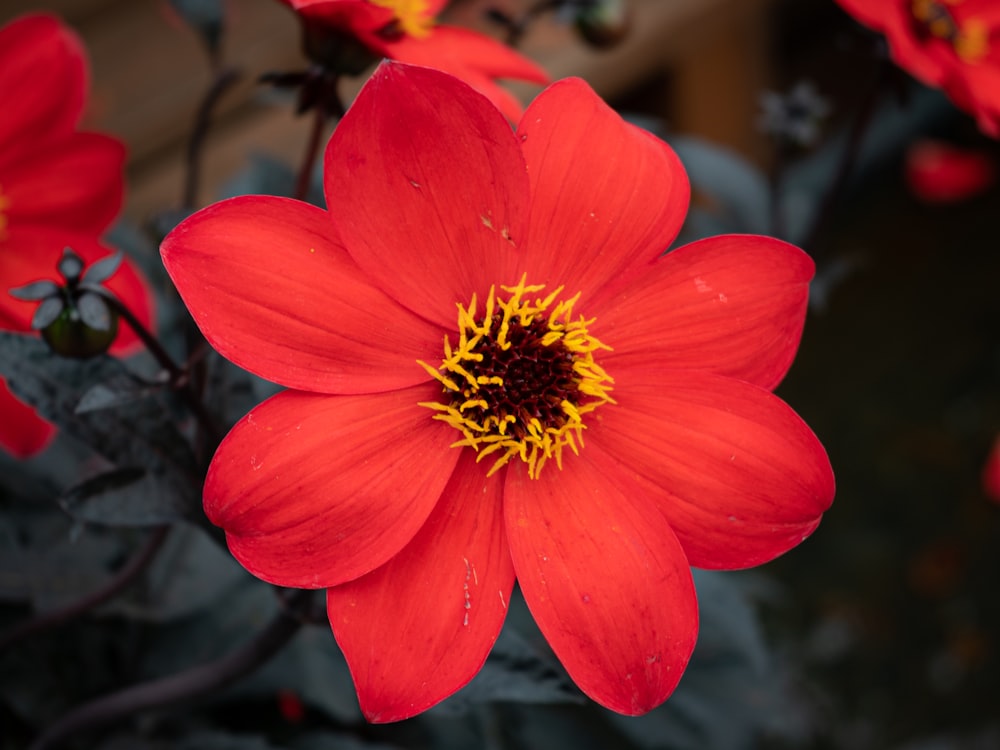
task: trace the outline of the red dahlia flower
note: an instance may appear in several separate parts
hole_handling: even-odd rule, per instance
[[[1000,4],[995,0],[836,0],[844,9],[863,24],[885,35],[894,61],[924,83],[944,90],[957,106],[973,115],[982,131],[993,137],[1000,137]]]
[[[448,0],[278,0],[290,7],[301,17],[305,27],[307,52],[313,57],[323,59],[342,51],[329,49],[347,44],[344,35],[357,40],[375,56],[439,69],[458,77],[485,95],[512,120],[517,121],[523,110],[521,104],[511,93],[496,83],[498,79],[522,80],[542,84],[548,83],[548,76],[537,64],[488,36],[463,28],[436,24],[436,18]]]
[[[122,203],[124,148],[120,142],[105,135],[77,131],[86,101],[88,85],[86,58],[79,38],[52,15],[30,13],[0,28],[0,101],[4,102],[4,114],[0,121],[0,329],[28,332],[36,304],[13,299],[6,291],[42,278],[59,279],[55,269],[65,246],[70,246],[88,263],[112,253],[96,240],[115,218]],[[28,456],[44,448],[55,429],[12,395],[0,380],[0,446],[17,456]],[[126,262],[106,285],[147,324],[151,318],[151,297],[137,270]],[[112,351],[124,352],[139,342],[124,325]]]
[[[500,630],[516,578],[541,630],[576,683],[597,702],[622,713],[639,715],[664,701],[679,681],[697,638],[697,605],[689,567],[740,568],[768,561],[808,537],[833,498],[833,475],[823,448],[802,420],[771,392],[793,360],[802,329],[813,263],[801,250],[773,238],[717,236],[662,254],[678,233],[690,202],[687,175],[670,147],[619,118],[580,79],[555,83],[533,100],[515,133],[498,110],[459,80],[430,69],[387,63],[378,69],[335,131],[325,153],[326,210],[288,199],[248,195],[209,206],[179,225],[162,244],[164,264],[209,342],[232,361],[289,388],[248,413],[225,438],[212,461],[204,489],[205,512],[226,532],[231,551],[252,574],[278,585],[327,589],[329,619],[355,679],[363,712],[373,722],[412,717],[460,688],[478,672]]]

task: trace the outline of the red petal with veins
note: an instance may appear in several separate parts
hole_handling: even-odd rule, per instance
[[[644,714],[664,701],[676,687],[692,653],[698,629],[695,590],[683,550],[650,494],[638,491],[629,473],[590,441],[579,456],[567,455],[563,471],[547,465],[537,480],[529,480],[523,463],[509,465],[505,487],[505,518],[517,578],[534,619],[574,681],[592,699],[613,710],[630,715]]]
[[[801,250],[780,240],[752,235],[728,235],[704,239],[673,251],[655,262],[645,275],[580,308],[585,315],[597,317],[591,332],[614,351],[599,354],[599,363],[613,373],[618,366],[655,371],[683,369],[703,370],[739,378],[772,390],[781,381],[795,357],[805,321],[809,284],[814,272],[814,262]]]
[[[609,282],[620,278],[625,272],[640,273],[674,241],[687,212],[690,190],[686,174],[676,154],[663,142],[627,123],[579,79],[565,79],[550,86],[532,102],[517,128],[531,180],[532,201],[525,264],[529,282],[564,286],[569,297],[581,290],[586,301]]]
[[[483,97],[458,80],[438,71],[385,62],[377,69],[335,131],[328,145],[325,164],[327,205],[347,249],[369,278],[402,304],[431,321],[453,331],[456,323],[456,303],[467,303],[474,292],[482,300],[492,284],[513,283],[527,208],[527,177],[514,135],[505,118]]]
[[[739,380],[698,371],[652,371],[641,368],[614,368],[616,404],[603,406],[595,413],[594,427],[586,433],[586,454],[598,447],[667,493],[659,503],[694,567],[733,569],[761,565],[798,544],[815,529],[834,496],[834,478],[827,455],[813,432],[785,403],[766,390]]]
[[[209,206],[183,222],[162,242],[161,251],[165,266],[205,336],[218,351],[237,364],[265,378],[292,388],[331,393],[370,393],[410,386],[428,380],[426,372],[415,362],[419,358],[435,362],[440,356],[444,332],[410,313],[370,284],[339,242],[327,212],[299,201],[265,196],[243,196]]]
[[[281,392],[247,414],[221,443],[211,464],[204,488],[204,507],[210,520],[225,530],[231,552],[253,575],[278,585],[302,588],[331,587],[364,575],[390,560],[413,538],[434,508],[452,473],[459,452],[448,447],[455,438],[454,429],[432,419],[429,411],[416,403],[434,398],[441,389],[436,383],[385,394],[357,396],[330,396],[291,391]]]
[[[485,479],[486,467],[476,464],[474,451],[462,450],[455,471],[430,517],[410,543],[386,564],[363,577],[328,590],[329,616],[336,638],[349,663],[363,712],[370,722],[388,722],[408,718],[434,705],[466,684],[480,669],[500,631],[515,580],[502,519],[502,481],[497,477]]]

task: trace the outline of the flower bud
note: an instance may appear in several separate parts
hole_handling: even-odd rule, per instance
[[[594,0],[579,4],[574,20],[575,27],[580,35],[590,46],[600,49],[606,49],[615,46],[624,39],[631,27],[631,15],[627,0]]]

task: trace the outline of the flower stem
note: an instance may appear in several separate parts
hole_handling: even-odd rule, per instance
[[[882,93],[890,69],[888,61],[880,61],[872,82],[858,106],[835,174],[821,201],[813,222],[802,243],[802,247],[815,258],[817,257],[816,246],[832,219],[836,206],[849,182],[851,176],[860,154],[864,137],[871,125],[878,101]]]
[[[207,410],[203,403],[192,388],[186,371],[176,363],[155,337],[117,297],[103,289],[99,291],[101,296],[133,330],[156,360],[169,374],[170,382],[202,427],[217,444],[221,436],[221,431],[214,418]]]
[[[141,711],[191,700],[221,688],[257,669],[287,645],[303,624],[295,613],[295,608],[307,604],[313,592],[301,591],[290,604],[290,608],[283,610],[261,631],[246,643],[220,659],[188,669],[166,677],[132,686],[99,698],[68,713],[38,737],[28,750],[50,750],[70,738],[76,738],[82,732],[106,725]]]
[[[197,196],[200,183],[202,158],[204,143],[209,130],[210,120],[213,111],[224,93],[239,80],[241,72],[234,68],[223,68],[218,71],[198,108],[193,129],[186,153],[186,171],[181,202],[183,208],[192,209],[196,208]]]
[[[0,636],[0,653],[23,638],[61,625],[112,599],[131,584],[150,564],[168,536],[170,526],[164,525],[156,528],[139,551],[101,588],[61,608],[47,612],[14,626]]]
[[[315,106],[314,111],[314,116],[306,149],[297,178],[295,187],[294,198],[298,200],[305,200],[309,192],[314,166],[318,156],[321,139],[327,117],[323,106]]]

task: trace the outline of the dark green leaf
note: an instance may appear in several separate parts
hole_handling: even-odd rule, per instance
[[[78,414],[77,407],[83,395],[99,383],[118,382],[129,373],[122,362],[106,356],[77,360],[53,356],[43,342],[28,336],[0,331],[0,373],[15,394],[68,434],[78,439],[109,460],[114,467],[144,470],[143,488],[151,494],[146,496],[124,490],[129,497],[129,517],[146,520],[142,523],[156,523],[186,515],[199,504],[202,479],[190,448],[165,407],[156,398],[133,401],[117,409],[106,409]],[[83,515],[87,520],[111,523],[126,523],[117,499],[110,505],[116,509],[105,519],[97,518],[90,509]]]
[[[44,299],[47,297],[59,294],[60,287],[53,282],[48,280],[42,280],[9,290],[9,294],[15,298],[27,301],[36,301]]]
[[[82,321],[88,326],[99,331],[108,331],[112,324],[112,316],[107,303],[97,294],[90,292],[85,292],[75,301]]]
[[[124,257],[123,253],[119,251],[96,262],[86,269],[82,277],[82,281],[93,284],[98,284],[110,278],[118,269]]]
[[[72,516],[82,520],[109,525],[136,526],[149,526],[172,522],[187,516],[190,510],[189,500],[177,494],[174,487],[162,478],[154,477],[139,467],[125,467],[98,475],[70,488],[59,499],[60,505]]]
[[[147,384],[137,378],[130,373],[123,373],[121,377],[115,377],[105,382],[97,383],[86,391],[80,399],[76,409],[77,414],[118,407],[140,399],[146,398],[159,392],[164,388],[161,384]]]
[[[65,303],[64,298],[60,295],[44,299],[34,313],[32,320],[31,325],[34,330],[41,330],[46,328],[58,319],[64,309]]]

